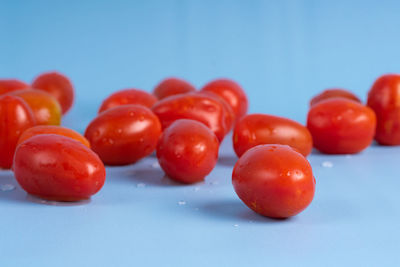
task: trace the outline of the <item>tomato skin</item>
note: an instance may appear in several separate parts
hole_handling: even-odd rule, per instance
[[[0,95],[6,94],[13,91],[24,89],[26,89],[30,87],[30,85],[22,81],[15,79],[0,79]]]
[[[311,203],[314,196],[315,188],[315,180],[312,173],[312,169],[307,159],[290,147],[285,145],[260,145],[247,150],[237,162],[233,170],[232,181],[235,190],[240,199],[252,210],[264,216],[275,218],[285,218],[293,216],[301,212]]]
[[[234,150],[239,158],[240,156],[249,149],[255,146],[263,144],[277,144],[288,145],[295,149],[304,156],[310,155],[313,145],[312,138],[310,133],[306,127],[292,120],[286,118],[264,114],[251,114],[245,116],[236,123],[232,137]]]
[[[213,132],[206,126],[200,122],[186,119],[181,119],[174,122],[167,128],[166,128],[161,136],[157,146],[157,157],[161,167],[170,178],[182,183],[194,183],[203,180],[213,169],[217,163],[218,157],[219,141]]]
[[[142,90],[134,89],[125,89],[116,92],[112,94],[104,100],[98,112],[99,113],[109,109],[117,106],[131,104],[142,105],[146,107],[150,108],[157,102],[157,98],[151,94],[146,92]]]
[[[396,74],[387,74],[378,78],[374,83],[368,94],[367,105],[374,110],[377,117],[377,125],[375,139],[380,145],[400,145],[400,91],[397,89],[400,88],[400,75]]]
[[[370,145],[374,137],[376,124],[376,117],[372,109],[354,101],[342,98],[332,98],[320,102],[311,107],[308,114],[307,126],[313,138],[314,145],[320,152],[328,154],[352,154],[360,152]]]
[[[349,91],[345,89],[337,88],[333,88],[331,89],[327,89],[312,98],[310,102],[310,107],[324,100],[332,98],[336,98],[340,97],[355,101],[361,103],[361,101],[356,95]]]
[[[154,88],[153,93],[156,97],[160,100],[173,95],[183,94],[185,93],[192,92],[196,91],[195,87],[191,84],[185,80],[173,77],[171,77],[163,80]]]
[[[79,142],[70,138],[64,136],[52,134],[44,134],[32,137],[19,145],[16,151],[14,161],[14,170],[15,178],[24,190],[28,193],[44,199],[60,201],[77,201],[85,199],[98,192],[102,187],[105,181],[106,172],[103,164],[97,155],[88,148]]]
[[[72,106],[74,101],[74,88],[72,83],[69,78],[62,74],[57,72],[48,72],[40,75],[33,81],[32,86],[35,89],[42,90],[48,93],[54,97],[58,101],[60,105],[62,110],[62,115],[68,112]]]
[[[150,109],[139,105],[123,105],[105,111],[101,113],[90,123],[85,132],[85,137],[89,140],[91,147],[99,156],[106,165],[125,165],[133,163],[149,155],[155,150],[161,131],[161,125],[156,115],[153,114]]]
[[[34,126],[36,122],[32,111],[28,105],[19,97],[5,95],[0,97],[0,168],[9,169],[12,165],[14,153],[17,145],[18,140],[21,134],[27,129]]]

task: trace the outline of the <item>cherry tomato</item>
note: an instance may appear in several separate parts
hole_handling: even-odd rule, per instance
[[[240,199],[252,210],[264,216],[275,218],[285,218],[293,216],[301,212],[311,203],[314,196],[315,188],[315,180],[313,176],[312,169],[307,159],[290,147],[285,145],[260,145],[247,150],[235,165],[232,176],[232,182],[235,190]]]
[[[157,98],[151,94],[141,90],[135,89],[125,89],[114,93],[104,100],[99,110],[99,113],[114,107],[122,105],[133,104],[142,105],[146,107],[150,108],[157,102]]]
[[[361,100],[355,95],[351,92],[347,90],[338,88],[334,88],[332,89],[328,89],[313,97],[310,102],[310,106],[312,106],[324,100],[332,98],[336,98],[340,97],[352,100],[361,103]]]
[[[61,125],[61,117],[62,115],[60,106],[56,99],[49,94],[40,90],[27,89],[21,90],[11,92],[10,95],[18,96],[25,100],[32,110],[35,116],[38,125]]]
[[[307,156],[312,151],[312,138],[310,133],[306,127],[292,120],[275,116],[263,114],[253,114],[245,116],[236,123],[233,135],[233,147],[238,157],[239,157],[250,148],[262,144],[279,144],[288,145],[300,152],[303,156]]]
[[[27,129],[35,125],[35,119],[32,111],[28,105],[19,97],[5,95],[0,97],[0,168],[8,169],[11,168],[14,154],[17,144],[19,138],[22,133]]]
[[[74,88],[69,78],[62,74],[57,72],[48,72],[40,75],[33,81],[32,86],[33,88],[45,91],[55,97],[61,106],[62,114],[65,114],[72,107],[74,99]]]
[[[97,153],[105,164],[112,165],[125,165],[133,163],[152,153],[155,149],[161,132],[161,125],[156,115],[153,114],[150,109],[139,105],[124,105],[107,110],[101,113],[90,123],[85,132],[85,136],[89,141],[93,150]]]
[[[360,152],[371,144],[375,132],[376,122],[376,118],[373,110],[368,107],[354,101],[343,98],[332,98],[320,102],[312,106],[308,114],[307,126],[312,135],[315,148],[323,153],[332,154],[351,154]]]
[[[166,98],[156,103],[152,108],[153,112],[157,115],[161,122],[163,129],[167,128],[173,121],[180,119],[192,119],[203,123],[211,129],[221,142],[229,129],[229,125],[227,125],[227,112],[219,100],[215,99],[215,97],[198,93],[187,93]]]
[[[377,125],[375,139],[379,144],[386,145],[400,145],[400,75],[396,74],[388,74],[380,77],[376,80],[369,92],[368,97],[367,105],[374,110],[377,117]]]
[[[232,108],[234,112],[236,121],[239,119],[247,113],[248,107],[248,100],[246,94],[239,84],[231,80],[225,79],[218,79],[213,81],[212,81],[205,85],[201,90],[202,91],[212,92],[226,101]]]
[[[41,126],[37,126],[30,128],[23,132],[18,141],[18,145],[22,143],[28,139],[34,136],[42,134],[56,134],[71,138],[75,140],[80,142],[87,147],[90,148],[90,144],[88,140],[83,136],[77,132],[71,129],[59,126],[43,125],[39,125]]]
[[[167,128],[163,132],[157,146],[157,157],[161,167],[170,178],[179,182],[186,183],[194,183],[202,180],[210,173],[217,163],[218,155],[219,141],[211,130],[202,123],[193,120],[181,119],[174,122]]]
[[[105,181],[106,172],[103,164],[97,155],[92,151],[81,143],[68,137],[52,134],[45,134],[35,136],[27,140],[17,147],[14,160],[14,170],[15,178],[24,190],[28,193],[44,199],[60,201],[77,201],[85,199],[98,192],[102,187]]]
[[[14,91],[24,89],[26,89],[30,87],[29,84],[26,83],[22,81],[15,79],[0,79],[0,95],[8,93]]]
[[[154,89],[153,94],[160,100],[173,95],[182,94],[190,92],[194,92],[196,90],[195,87],[186,81],[182,79],[172,77],[162,80]]]

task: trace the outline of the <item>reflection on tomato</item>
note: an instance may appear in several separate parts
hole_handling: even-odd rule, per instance
[[[361,101],[356,95],[349,91],[344,89],[336,88],[332,88],[334,89],[328,89],[313,97],[310,102],[310,106],[312,106],[324,100],[332,98],[337,98],[339,97],[344,98],[355,101],[361,103]]]
[[[195,87],[188,82],[182,79],[171,77],[165,79],[158,84],[154,89],[153,94],[160,100],[165,98],[169,96],[187,93],[189,92],[193,92],[196,90]]]
[[[30,87],[29,84],[26,83],[22,81],[15,79],[0,79],[0,95],[1,95],[14,91],[23,89],[27,89]]]

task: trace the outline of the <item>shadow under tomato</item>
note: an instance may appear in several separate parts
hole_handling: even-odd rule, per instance
[[[220,165],[229,167],[233,167],[237,161],[238,159],[239,158],[235,155],[221,155],[218,160],[217,165]]]

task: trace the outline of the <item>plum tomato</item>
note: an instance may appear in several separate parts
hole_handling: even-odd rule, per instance
[[[165,79],[158,84],[154,89],[153,94],[160,100],[173,95],[182,94],[190,92],[194,92],[196,90],[194,86],[185,80],[173,77],[170,77]]]
[[[382,145],[400,145],[400,74],[387,74],[378,78],[374,83],[368,94],[367,105],[374,110],[377,117],[377,126],[375,136],[375,140]]]
[[[45,91],[54,97],[58,101],[60,105],[62,110],[62,114],[65,114],[72,107],[74,100],[74,88],[72,83],[69,78],[62,74],[57,72],[48,72],[40,75],[32,82],[32,87],[36,89]]]
[[[17,145],[18,140],[21,134],[27,129],[35,125],[35,118],[32,111],[26,102],[20,98],[15,96],[3,95],[5,96],[0,96],[0,168],[9,169],[12,165],[14,153]]]
[[[224,107],[219,100],[217,100],[214,96],[198,93],[187,93],[166,98],[158,102],[153,106],[152,110],[159,118],[164,130],[176,120],[181,119],[192,119],[203,123],[212,130],[220,141],[222,141],[224,137],[229,130],[229,125],[227,125],[227,117],[229,115]]]
[[[332,154],[352,154],[360,152],[371,144],[374,136],[376,124],[376,117],[372,109],[354,101],[343,98],[332,98],[320,102],[312,106],[308,113],[307,126],[313,138],[314,147],[323,153]]]
[[[125,89],[116,92],[112,94],[104,100],[98,112],[99,113],[114,107],[124,105],[131,104],[142,105],[146,107],[150,108],[157,102],[157,98],[151,94],[142,90],[136,89]]]
[[[306,127],[290,119],[264,114],[251,114],[245,116],[236,123],[233,135],[233,146],[238,158],[249,149],[255,146],[263,144],[277,144],[288,145],[300,152],[303,156],[307,156],[312,151],[312,138],[310,133]]]
[[[338,98],[339,97],[344,98],[355,101],[361,103],[361,101],[356,95],[349,91],[344,89],[338,88],[333,88],[331,89],[327,89],[312,98],[310,102],[310,107],[326,99],[334,98]]]
[[[219,141],[213,132],[204,124],[197,121],[185,119],[181,119],[175,121],[167,128],[163,132],[157,146],[157,157],[161,167],[170,178],[179,182],[186,183],[194,183],[202,180],[212,171],[216,164],[218,157]]]
[[[24,89],[26,89],[30,87],[30,85],[22,81],[15,79],[0,79],[0,95],[1,95],[14,91]]]
[[[252,148],[245,152],[235,165],[232,176],[232,182],[235,190],[240,199],[252,210],[264,216],[275,218],[287,218],[296,215],[305,209],[313,200],[315,189],[315,180],[313,175],[311,166],[305,157],[290,147],[285,145],[260,145]]]
[[[102,187],[105,181],[106,174],[104,165],[96,154],[80,142],[64,136],[53,134],[43,134],[30,138],[18,146],[15,154],[13,167],[16,180],[27,193],[45,199],[59,201],[77,201],[90,198],[90,196],[98,192]]]
[[[125,165],[133,163],[149,155],[155,150],[161,131],[161,125],[156,115],[149,109],[143,106],[137,105],[123,105],[105,111],[101,113],[90,123],[85,132],[85,137],[89,140],[91,147],[100,157],[105,164],[110,165]]]
[[[88,140],[83,136],[79,133],[71,129],[64,127],[60,126],[44,125],[40,125],[28,129],[23,132],[18,141],[18,145],[30,138],[37,135],[44,134],[56,134],[71,138],[75,140],[80,142],[87,147],[90,148],[90,144]]]
[[[239,84],[234,81],[227,79],[217,79],[210,82],[203,87],[201,91],[211,92],[215,94],[223,99],[231,106],[233,111],[235,115],[235,119],[236,121],[246,114],[248,109],[248,100],[245,92]]]

